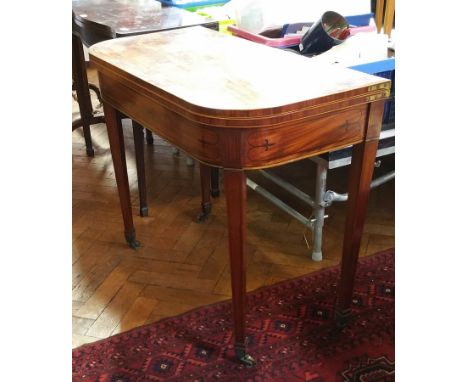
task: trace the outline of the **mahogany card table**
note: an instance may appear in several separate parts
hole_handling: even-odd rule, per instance
[[[90,59],[98,71],[111,150],[124,222],[126,240],[130,243],[136,239],[132,217],[121,122],[117,115],[123,113],[201,162],[202,206],[210,205],[209,181],[210,167],[224,168],[224,189],[227,203],[235,352],[238,359],[250,367],[255,363],[246,346],[246,265],[245,261],[246,239],[246,170],[278,166],[329,151],[353,145],[341,268],[335,311],[336,325],[344,325],[351,314],[351,301],[367,201],[381,125],[384,103],[390,92],[390,81],[334,65],[321,65],[304,57],[199,27],[188,28],[111,40],[94,45],[90,50]]]

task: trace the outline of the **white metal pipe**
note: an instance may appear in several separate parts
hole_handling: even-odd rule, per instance
[[[247,186],[256,192],[260,194],[271,202],[307,227],[311,229],[314,227],[315,219],[308,219],[282,201],[274,195],[247,177]]]
[[[290,183],[271,173],[264,170],[257,171],[265,177],[295,196],[304,202],[313,207],[315,204],[314,200],[310,196],[299,189],[295,187]]]
[[[334,202],[342,202],[347,201],[348,197],[348,193],[340,194],[333,191],[330,190],[325,193],[324,197],[324,201],[328,207],[330,205]],[[373,188],[385,183],[389,181],[390,180],[395,178],[395,171],[392,171],[382,176],[377,178],[372,181],[370,187]]]
[[[324,223],[325,215],[325,205],[322,203],[326,189],[327,167],[322,164],[317,164],[316,175],[315,194],[315,198],[317,202],[314,207],[314,217],[316,221],[314,225],[314,239],[312,256],[312,260],[317,261],[322,261],[322,235]]]

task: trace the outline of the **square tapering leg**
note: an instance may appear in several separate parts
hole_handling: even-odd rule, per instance
[[[135,230],[133,222],[129,186],[127,169],[126,164],[124,140],[121,120],[117,111],[111,106],[105,102],[103,104],[110,146],[120,202],[121,210],[124,222],[125,232],[125,237],[127,241],[132,248],[137,248],[140,244],[136,239]]]
[[[252,366],[256,362],[247,352],[245,341],[246,332],[245,325],[245,319],[247,306],[246,301],[246,265],[245,261],[246,235],[246,203],[247,199],[246,178],[244,171],[228,170],[224,170],[224,183],[227,205],[227,212],[229,235],[229,246],[233,310],[235,349],[237,358],[242,362],[248,366]]]
[[[351,167],[349,175],[347,209],[341,266],[341,272],[338,288],[335,315],[336,322],[338,326],[344,326],[350,317],[355,275],[357,269],[358,259],[366,212],[373,172],[375,159],[379,140],[383,110],[384,105],[383,102],[377,102],[369,106],[365,137],[364,141],[353,146]]]

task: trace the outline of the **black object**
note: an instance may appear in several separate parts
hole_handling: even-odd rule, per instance
[[[343,42],[344,39],[350,33],[345,33],[349,29],[349,25],[346,19],[338,13],[331,11],[326,11],[317,22],[313,24],[307,32],[303,36],[299,45],[300,54],[310,56],[322,53]],[[345,36],[344,38],[340,36]]]
[[[309,28],[315,23],[311,22],[297,22],[299,23],[284,24],[282,30],[281,37],[283,37],[288,34],[294,34],[298,33],[305,27]]]

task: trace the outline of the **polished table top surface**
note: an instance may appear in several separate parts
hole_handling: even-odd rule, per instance
[[[90,50],[90,57],[100,69],[125,76],[149,90],[153,95],[191,119],[199,120],[209,124],[223,119],[223,125],[239,127],[260,126],[264,122],[269,125],[306,117],[334,106],[339,100],[345,100],[350,105],[364,103],[388,96],[390,81],[335,65],[318,64],[302,56],[264,46],[235,37],[226,35],[201,27],[192,27],[172,31],[155,33],[104,42],[93,46]]]
[[[88,21],[111,28],[117,37],[153,32],[197,25],[209,24],[214,22],[214,20],[206,18],[179,8],[173,7],[161,7],[161,4],[155,0],[72,0],[73,17],[78,22],[83,22]]]

